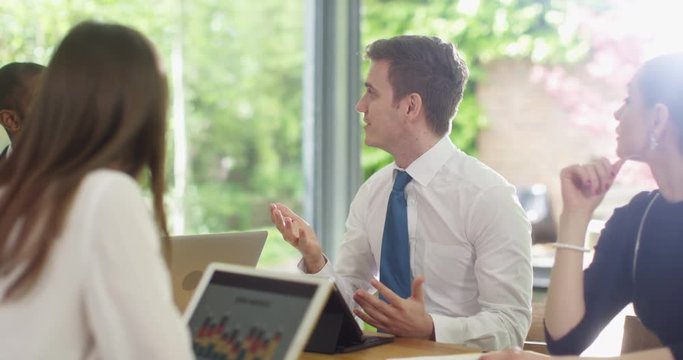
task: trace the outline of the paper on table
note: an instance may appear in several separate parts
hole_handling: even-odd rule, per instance
[[[432,356],[413,357],[403,358],[399,358],[387,359],[390,360],[448,360],[477,360],[484,354],[480,353],[469,353],[467,354],[446,355]]]

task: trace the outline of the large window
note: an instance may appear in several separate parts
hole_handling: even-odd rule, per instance
[[[172,233],[218,232],[270,227],[271,233],[260,263],[264,266],[274,266],[295,256],[297,252],[282,240],[270,225],[268,203],[280,200],[300,212],[305,192],[302,167],[302,90],[304,62],[304,0],[288,1],[273,0],[189,1],[162,0],[153,4],[145,0],[112,1],[108,0],[33,0],[0,3],[0,64],[15,61],[30,61],[46,64],[53,50],[69,28],[80,21],[89,19],[121,23],[139,29],[154,42],[166,67],[171,87],[168,144],[168,172],[169,188],[167,206]],[[3,147],[7,141],[3,131],[0,143]]]

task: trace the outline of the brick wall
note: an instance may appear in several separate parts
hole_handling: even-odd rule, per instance
[[[507,60],[488,64],[486,77],[477,90],[477,95],[489,120],[488,127],[481,132],[478,141],[479,158],[504,176],[512,183],[519,186],[541,183],[547,186],[556,218],[561,208],[559,173],[562,168],[570,164],[586,162],[601,155],[613,159],[616,143],[613,132],[606,131],[598,132],[589,125],[578,125],[573,117],[576,113],[567,110],[567,104],[556,96],[552,96],[543,84],[531,80],[533,68],[529,62],[518,60]],[[602,120],[610,119],[604,123],[610,126],[611,116],[625,94],[625,83],[618,88],[590,78],[583,69],[569,71],[572,77],[579,80],[583,85],[576,90],[589,89],[597,92],[606,106],[587,112],[588,121],[593,117]],[[646,179],[642,181],[617,182],[595,214],[597,218],[605,218],[611,214],[614,207],[625,203],[637,192],[653,184]],[[626,163],[623,173],[642,173],[642,165]]]

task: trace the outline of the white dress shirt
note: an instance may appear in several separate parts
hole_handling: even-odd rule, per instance
[[[489,350],[521,346],[529,328],[531,313],[532,269],[530,261],[531,233],[530,225],[517,199],[515,189],[502,177],[476,159],[465,154],[455,147],[447,136],[445,137],[405,169],[413,179],[406,187],[408,225],[412,276],[425,275],[424,291],[426,308],[434,320],[436,341],[463,344]],[[320,273],[334,277],[348,303],[353,306],[352,293],[358,289],[371,289],[369,279],[378,277],[383,232],[388,200],[392,187],[397,166],[392,163],[371,176],[361,187],[352,202],[346,224],[345,238],[338,253],[334,268],[328,262]]]
[[[172,300],[169,274],[160,251],[160,241],[150,213],[134,180],[121,172],[109,170],[96,170],[87,175],[81,183],[65,221],[62,234],[56,240],[43,270],[37,281],[25,296],[16,299],[0,302],[0,359],[193,359],[189,333]],[[0,276],[0,295],[5,293],[10,279]]]

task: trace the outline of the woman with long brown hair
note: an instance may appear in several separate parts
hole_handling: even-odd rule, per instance
[[[17,140],[12,154],[0,168],[0,358],[27,359],[143,358],[192,359],[188,333],[172,301],[169,277],[159,238],[167,233],[163,202],[167,87],[152,45],[142,34],[125,26],[85,22],[74,27],[61,42],[48,66],[24,127]],[[156,225],[145,204],[136,180],[144,175],[150,184]]]

